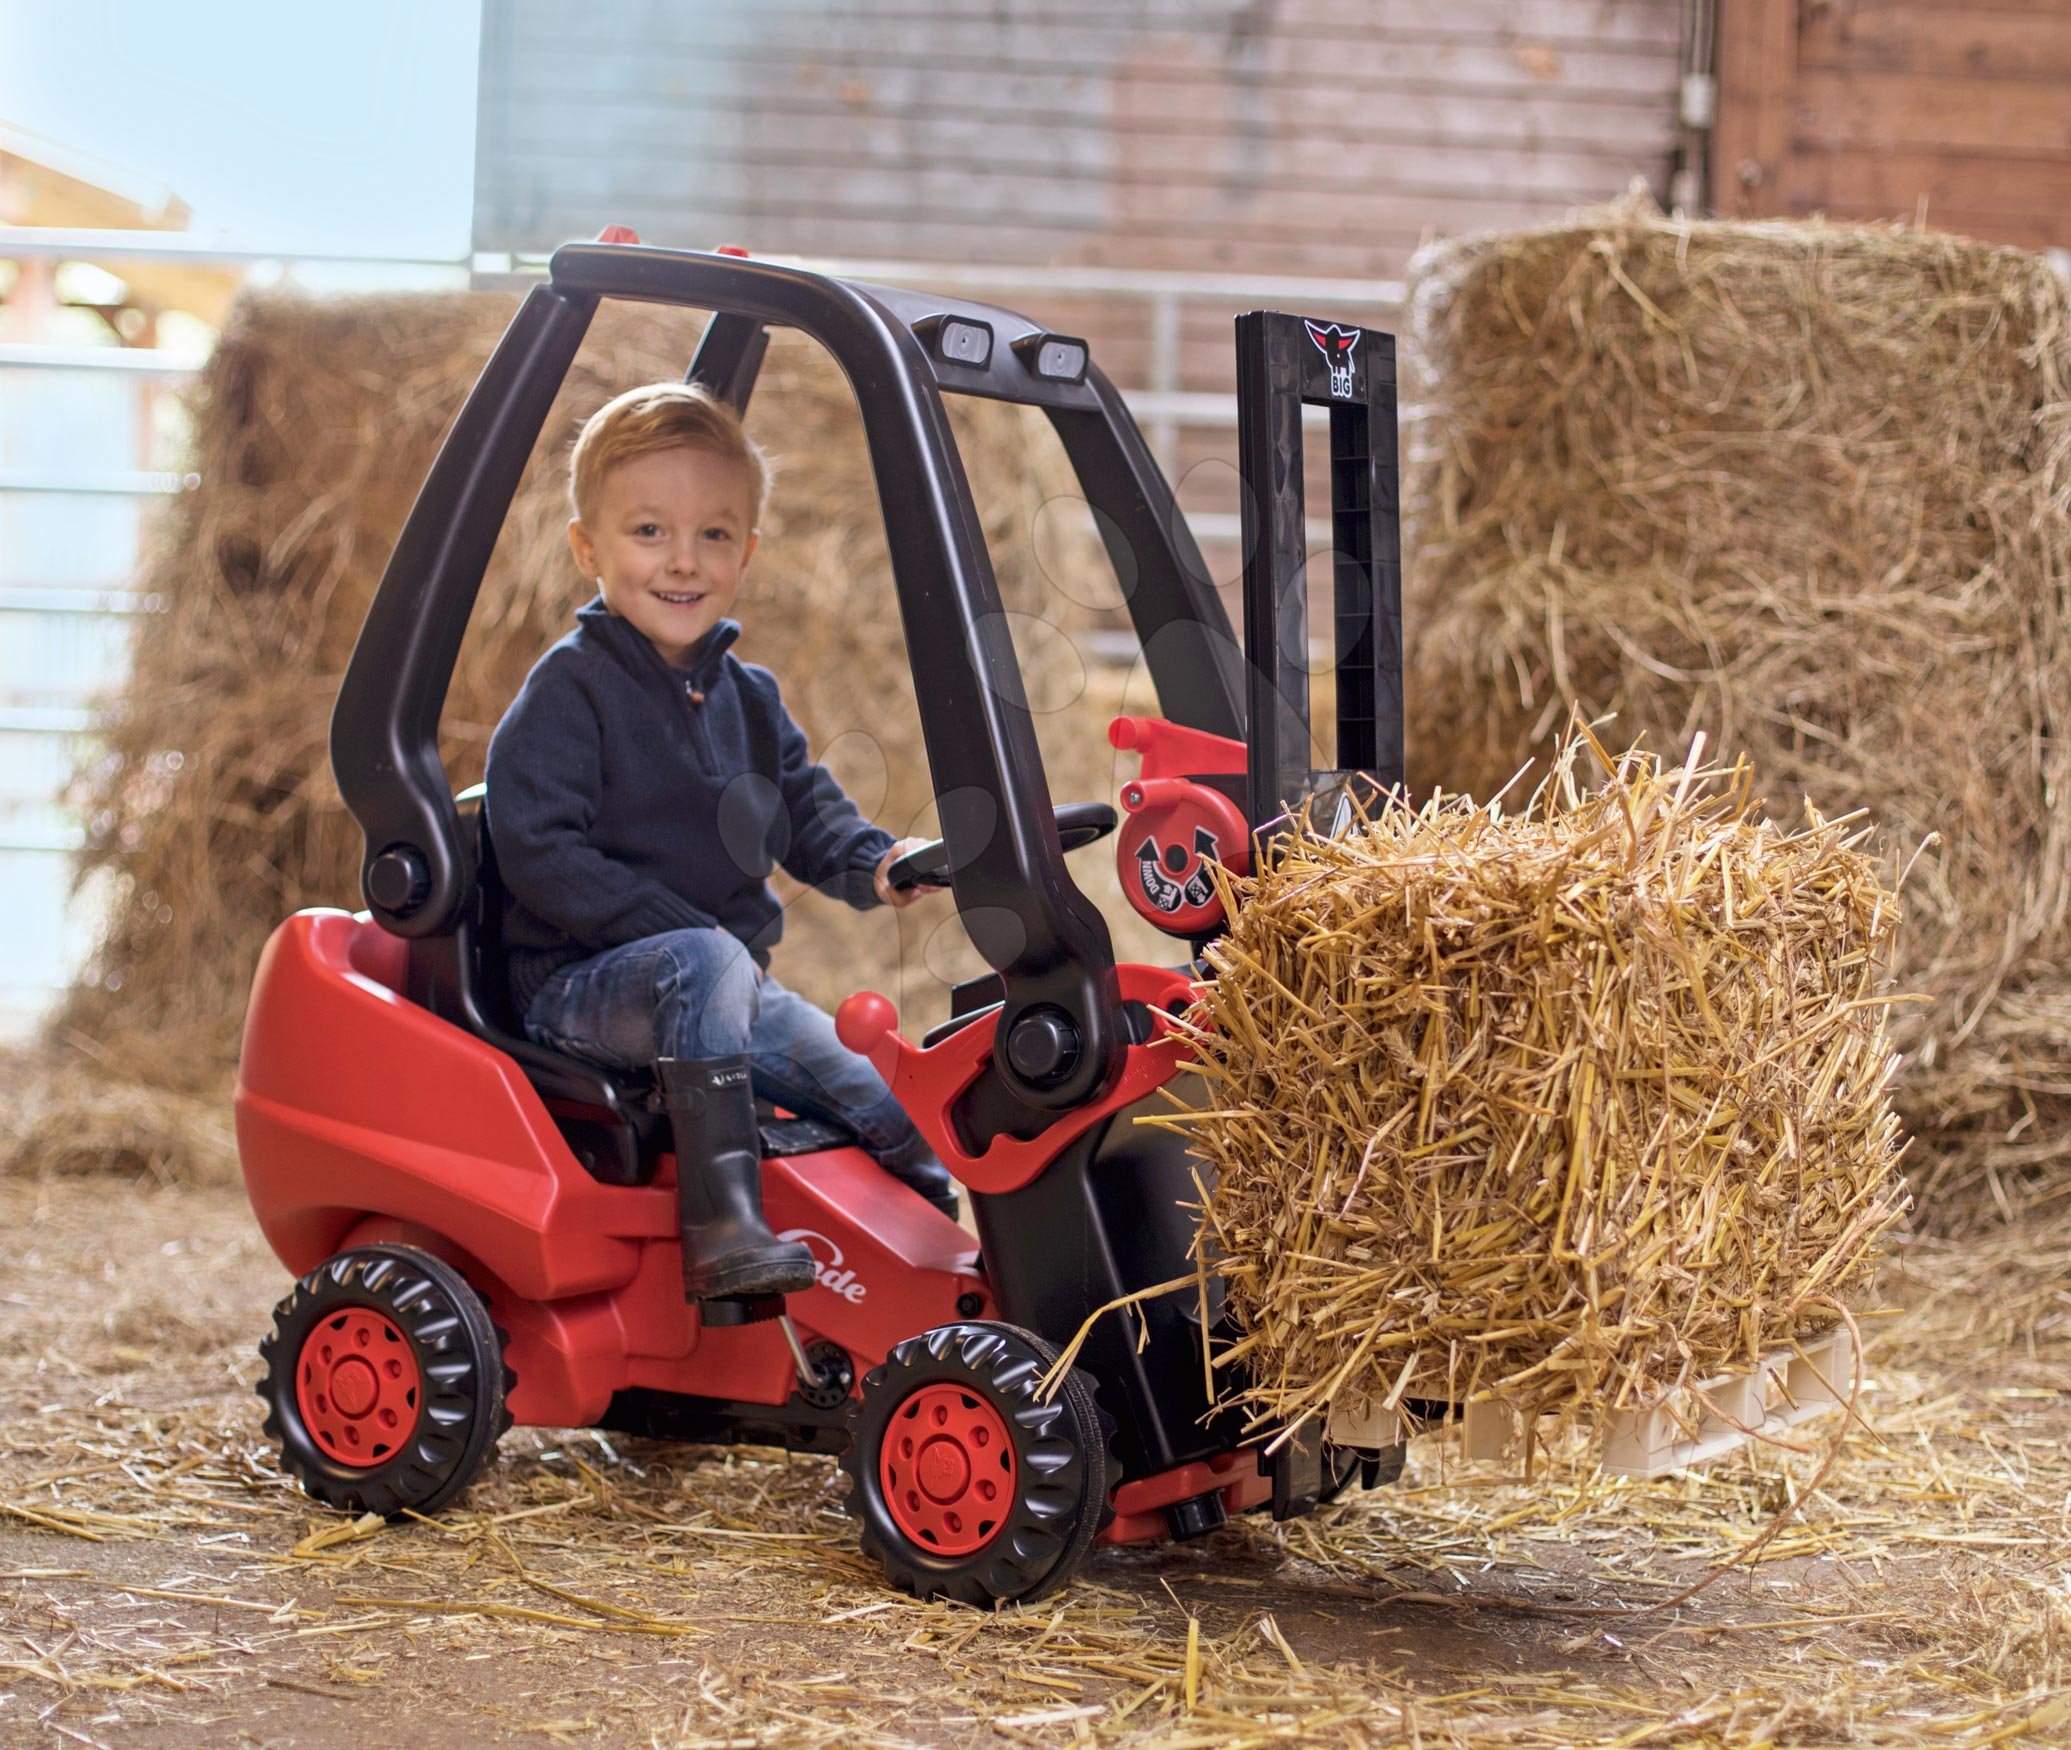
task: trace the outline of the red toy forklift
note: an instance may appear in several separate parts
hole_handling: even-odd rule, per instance
[[[1402,1450],[1327,1450],[1312,1427],[1270,1456],[1204,1388],[1201,1317],[1224,1339],[1219,1297],[1163,1296],[1101,1322],[1053,1395],[1038,1383],[1096,1308],[1188,1272],[1194,1190],[1183,1138],[1131,1119],[1156,1110],[1189,1048],[1176,1028],[1224,921],[1203,861],[1246,872],[1259,842],[1349,791],[1390,793],[1403,778],[1394,341],[1270,312],[1238,319],[1247,649],[1240,651],[1170,488],[1087,345],[1003,310],[744,259],[612,243],[564,247],[519,309],[434,462],[371,606],[335,707],[330,753],[343,796],[365,834],[364,911],[305,910],[278,928],[258,965],[235,1102],[242,1167],[260,1225],[298,1282],[276,1310],[259,1389],[283,1466],[318,1500],[348,1512],[433,1513],[461,1493],[509,1425],[592,1426],[687,1442],[751,1441],[840,1455],[864,1547],[895,1586],[988,1607],[1062,1586],[1094,1543],[1195,1537],[1252,1508],[1295,1517],[1352,1484],[1394,1480]],[[840,1038],[874,1063],[970,1198],[978,1243],[829,1124],[758,1105],[769,1226],[813,1250],[816,1284],[789,1297],[684,1302],[668,1122],[650,1078],[605,1071],[527,1040],[503,984],[492,796],[453,793],[438,754],[437,722],[491,551],[554,397],[604,297],[714,310],[687,375],[746,410],[773,325],[799,329],[829,350],[856,390],[883,509],[943,837],[894,864],[893,883],[946,885],[991,974],[955,988],[952,1017],[914,1044],[886,998],[860,991],[839,1006]],[[1065,856],[1116,830],[1110,803],[1051,801],[1013,646],[943,398],[958,393],[1041,407],[1057,431],[1118,567],[1163,715],[1115,719],[1111,743],[1140,754],[1116,850],[1131,904],[1190,950],[1179,966],[1116,965],[1107,923],[1070,877]],[[1309,770],[1302,406],[1328,407],[1338,681],[1336,768]]]

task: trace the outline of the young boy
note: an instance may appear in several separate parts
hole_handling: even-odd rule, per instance
[[[600,592],[534,668],[492,738],[486,778],[491,831],[508,900],[503,927],[512,997],[533,1040],[609,1066],[655,1064],[675,1134],[687,1298],[800,1292],[815,1280],[809,1251],[772,1235],[761,1212],[757,1092],[798,1114],[846,1122],[886,1169],[954,1215],[951,1180],[870,1063],[840,1045],[830,1018],[767,973],[783,916],[766,878],[773,864],[858,909],[912,904],[922,890],[890,891],[887,865],[915,845],[869,823],[810,752],[769,671],[728,653],[741,628],[727,616],[757,542],[770,468],[730,407],[699,387],[660,382],[620,394],[587,421],[574,448],[569,539],[576,563]]]

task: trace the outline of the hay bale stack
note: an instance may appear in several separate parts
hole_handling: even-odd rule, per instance
[[[1412,474],[1412,690],[1421,781],[1484,795],[1509,778],[1569,711],[1616,714],[1617,734],[1674,753],[1698,727],[1746,753],[1771,796],[1814,795],[1837,813],[1866,808],[1905,853],[1935,835],[1909,880],[1904,981],[1933,1000],[1896,1018],[1904,1109],[1950,1191],[1959,1180],[2046,1172],[2071,1158],[2071,813],[2071,739],[2059,721],[2071,684],[2071,292],[2038,256],[1897,228],[1674,222],[1640,200],[1561,228],[1463,241],[1421,258],[1411,300],[1426,403]]]
[[[1362,1419],[1410,1404],[1504,1398],[1526,1413],[1586,1418],[1644,1403],[1829,1327],[1870,1278],[1882,1237],[1905,1210],[1883,995],[1898,905],[1845,823],[1818,820],[1788,833],[1760,818],[1749,771],[1661,771],[1651,757],[1630,753],[1593,793],[1577,789],[1570,757],[1522,818],[1454,799],[1387,813],[1332,840],[1304,830],[1253,878],[1228,882],[1242,902],[1228,936],[1207,951],[1217,974],[1194,1009],[1202,1106],[1150,1120],[1189,1136],[1209,1168],[1200,1243],[1226,1277],[1230,1310],[1246,1335],[1217,1364],[1242,1364],[1241,1398],[1260,1418],[1291,1422],[1330,1403]]]
[[[115,876],[112,922],[93,965],[60,1010],[52,1036],[92,1044],[103,1068],[187,1091],[217,1087],[233,1063],[252,967],[269,931],[296,908],[358,903],[359,832],[337,798],[326,754],[331,701],[393,542],[445,430],[508,321],[515,300],[495,293],[320,300],[263,293],[242,300],[192,395],[198,487],[180,497],[157,528],[143,581],[168,607],[141,626],[130,683],[102,718],[99,755],[75,786],[91,832],[81,870]],[[736,605],[742,658],[771,666],[818,751],[870,816],[896,832],[932,833],[936,820],[876,491],[851,390],[819,349],[778,336],[748,421],[779,467],[763,543]],[[456,786],[479,777],[491,732],[528,668],[592,593],[566,552],[566,458],[580,421],[620,388],[682,373],[704,324],[702,313],[605,305],[552,411],[485,580],[444,712],[442,749]],[[1115,757],[1072,635],[1092,617],[1049,574],[1106,565],[1059,446],[1034,411],[954,397],[951,409],[1023,661],[1056,800],[1111,796]],[[946,1012],[945,980],[984,970],[944,899],[862,916],[777,877],[788,911],[777,975],[825,1007],[867,984],[895,997],[915,1031]],[[100,1096],[85,1078],[69,1096],[43,1103],[52,1137]],[[1073,866],[1102,903],[1120,892],[1096,852]],[[1118,953],[1155,953],[1162,937],[1118,927]],[[35,1137],[7,1152],[34,1158]]]

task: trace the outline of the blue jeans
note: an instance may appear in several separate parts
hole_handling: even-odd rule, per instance
[[[870,1061],[841,1045],[831,1017],[760,969],[739,939],[721,928],[691,928],[642,939],[560,969],[547,980],[524,1017],[527,1035],[552,1049],[615,1068],[643,1068],[659,1057],[700,1059],[746,1054],[755,1093],[799,1115],[845,1124],[856,1132],[865,1149],[892,1174],[926,1196],[939,1197],[953,1189],[949,1175]]]

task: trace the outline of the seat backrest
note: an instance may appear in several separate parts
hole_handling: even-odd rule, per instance
[[[593,1176],[610,1183],[642,1183],[651,1178],[667,1137],[666,1116],[651,1107],[652,1073],[614,1071],[554,1051],[529,1039],[511,1007],[501,929],[506,898],[498,874],[483,785],[476,785],[455,798],[465,841],[474,849],[475,879],[452,936],[421,939],[411,944],[412,997],[514,1058],[541,1096],[578,1159]]]
[[[507,900],[499,875],[489,825],[485,786],[478,785],[462,792],[455,802],[462,815],[463,833],[471,839],[475,853],[474,893],[469,909],[474,915],[474,949],[471,981],[476,1004],[484,1018],[506,1035],[523,1035],[522,1021],[512,1008],[502,933],[503,914]]]

